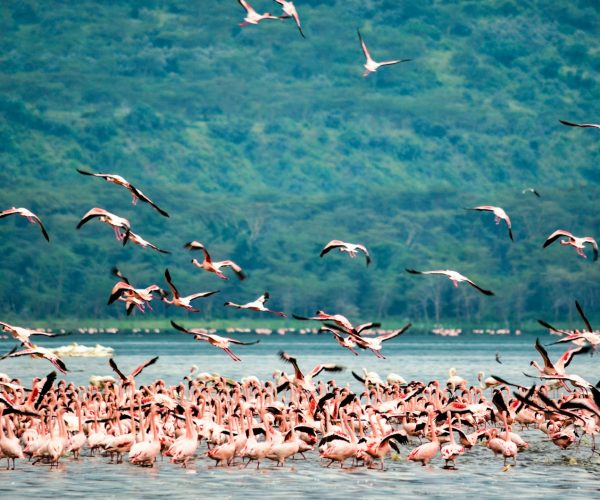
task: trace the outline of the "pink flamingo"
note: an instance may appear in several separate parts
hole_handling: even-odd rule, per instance
[[[598,260],[598,245],[596,240],[592,236],[581,237],[577,237],[567,231],[559,229],[552,233],[546,240],[543,245],[544,249],[561,237],[566,237],[566,240],[561,240],[560,244],[574,247],[578,255],[586,259],[587,257],[584,252],[585,244],[588,243],[592,245],[593,253],[593,261]]]
[[[286,313],[270,310],[265,307],[266,302],[269,300],[270,296],[269,292],[266,292],[254,301],[244,304],[238,304],[228,301],[223,304],[226,306],[242,309],[246,309],[261,312],[265,312],[276,315],[282,317],[287,317]]]
[[[230,279],[219,270],[223,267],[230,267],[235,273],[240,280],[244,280],[246,277],[241,267],[233,261],[229,260],[214,262],[203,244],[196,241],[192,241],[185,244],[184,247],[190,250],[202,250],[205,259],[201,262],[196,259],[192,259],[192,263],[197,267],[216,274],[220,278],[224,280]]]
[[[467,283],[485,295],[494,295],[493,291],[486,290],[482,288],[477,285],[471,280],[463,275],[455,271],[451,270],[443,270],[421,271],[417,271],[413,269],[405,269],[408,273],[413,274],[426,275],[433,274],[444,275],[448,277],[453,283],[455,288],[458,288],[458,283],[463,282]]]
[[[96,173],[89,172],[78,169],[76,170],[81,174],[101,178],[108,182],[124,187],[130,191],[133,197],[132,205],[135,205],[138,200],[148,203],[162,215],[169,218],[169,214],[156,205],[152,200],[145,195],[142,191],[138,189],[128,181],[119,175],[114,174]]]
[[[264,20],[281,20],[286,18],[289,16],[275,16],[267,12],[262,14],[258,14],[246,0],[238,0],[239,4],[246,10],[246,15],[243,22],[238,25],[242,27],[251,24],[257,24]]]
[[[377,62],[373,60],[361,35],[359,30],[357,29],[359,39],[363,53],[366,59],[366,63],[364,64],[365,70],[362,77],[367,77],[370,73],[375,72],[382,66],[393,65],[405,62],[411,61],[411,59],[393,60],[381,62]]]
[[[49,237],[47,232],[40,218],[28,209],[24,208],[17,208],[13,207],[11,208],[0,212],[0,219],[14,214],[22,216],[26,218],[29,222],[39,224],[40,228],[45,239],[49,242]]]
[[[407,458],[410,461],[421,462],[423,466],[428,465],[431,460],[437,455],[440,450],[440,444],[436,432],[433,417],[433,410],[428,410],[428,424],[431,437],[431,442],[422,444],[410,452]]]
[[[495,223],[499,224],[501,220],[504,220],[507,226],[510,239],[514,242],[512,231],[511,221],[509,217],[506,213],[501,207],[493,206],[484,206],[486,205],[469,208],[465,208],[465,210],[479,211],[483,211],[492,212],[495,217]]]
[[[220,291],[201,292],[182,297],[173,283],[168,268],[165,271],[165,278],[171,291],[173,296],[170,300],[163,296],[162,300],[166,303],[181,307],[192,312],[199,312],[200,310],[192,307],[190,302],[196,299],[210,296],[219,292]]]
[[[371,258],[369,253],[366,247],[361,244],[357,244],[349,243],[339,240],[330,240],[321,251],[319,256],[322,257],[328,253],[332,250],[337,248],[341,252],[345,252],[349,254],[352,258],[356,257],[358,251],[362,252],[366,258],[366,265],[368,266],[371,262]]]
[[[193,335],[196,340],[206,341],[212,345],[223,350],[235,361],[240,361],[242,360],[229,349],[230,344],[243,345],[253,345],[259,343],[260,339],[254,342],[243,342],[238,340],[209,333],[205,330],[201,329],[188,329],[183,327],[171,320],[171,325],[177,330]]]
[[[122,241],[126,243],[130,234],[131,228],[129,220],[118,216],[107,211],[101,208],[91,208],[82,218],[76,227],[76,229],[80,229],[85,224],[96,217],[102,222],[104,222],[112,226],[117,241]],[[125,230],[124,234],[121,233],[121,229]]]

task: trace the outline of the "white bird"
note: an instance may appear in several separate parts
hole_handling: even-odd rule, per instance
[[[267,312],[281,317],[288,317],[285,313],[281,312],[273,311],[265,307],[265,303],[267,302],[270,297],[270,293],[266,292],[254,301],[246,304],[238,304],[228,301],[223,304],[226,306],[233,307],[242,309],[246,309],[263,312]]]
[[[509,217],[506,213],[501,207],[491,206],[478,206],[471,208],[465,208],[465,210],[480,211],[486,211],[494,213],[496,225],[500,223],[500,220],[504,220],[507,226],[510,239],[514,242],[511,225],[511,221]]]
[[[366,63],[364,64],[365,70],[363,77],[367,77],[370,73],[375,72],[382,66],[393,65],[405,62],[411,61],[411,59],[391,60],[390,61],[378,62],[374,61],[371,56],[361,35],[359,30],[357,29],[359,40],[364,54],[366,59]]]
[[[411,269],[405,269],[408,273],[413,274],[437,274],[446,275],[453,283],[456,288],[458,287],[458,283],[465,282],[475,288],[482,293],[489,296],[494,294],[492,291],[486,290],[482,288],[477,285],[471,280],[463,275],[455,271],[451,270],[438,270],[426,271],[422,272]]]
[[[141,191],[134,186],[128,181],[119,175],[115,174],[95,173],[85,171],[78,169],[76,170],[81,174],[101,178],[108,182],[124,187],[129,190],[133,197],[133,204],[135,205],[139,199],[140,200],[149,204],[161,214],[166,217],[169,217],[169,214],[156,205],[156,204]]]
[[[2,331],[10,333],[14,338],[18,340],[22,343],[30,342],[30,337],[33,335],[40,335],[50,337],[62,336],[64,334],[60,334],[48,333],[43,331],[33,330],[22,327],[14,326],[4,322],[0,322],[0,326],[2,327]]]
[[[135,244],[139,245],[143,248],[149,247],[161,253],[166,254],[170,254],[171,252],[161,249],[151,243],[132,231],[130,231],[128,240]]]
[[[170,300],[163,296],[162,299],[165,303],[174,305],[188,310],[192,312],[198,312],[201,310],[196,309],[191,306],[191,301],[198,298],[202,298],[207,297],[214,294],[219,293],[219,291],[201,292],[190,295],[183,297],[181,297],[177,289],[172,282],[170,274],[168,268],[165,271],[165,278],[171,291],[173,296]]]
[[[246,11],[246,15],[243,22],[238,25],[242,27],[251,24],[257,24],[261,21],[269,19],[274,20],[280,20],[285,19],[289,16],[275,16],[268,12],[262,14],[258,14],[249,3],[245,0],[237,0],[240,4]]]
[[[12,215],[19,215],[26,218],[29,222],[39,224],[40,228],[45,239],[49,242],[49,237],[47,232],[44,226],[39,217],[29,210],[25,208],[17,208],[13,207],[11,208],[0,212],[0,219]]]
[[[282,6],[283,12],[289,17],[293,18],[302,37],[305,38],[305,36],[302,30],[298,13],[292,1],[280,0],[273,0]]]
[[[238,340],[209,333],[203,329],[189,329],[181,326],[171,320],[171,325],[177,330],[194,335],[195,340],[206,341],[212,345],[223,350],[235,361],[240,361],[242,360],[229,349],[230,344],[243,345],[253,345],[260,342],[260,340],[252,342],[243,342]]]
[[[96,217],[102,222],[104,222],[112,226],[117,240],[126,243],[130,235],[131,227],[129,220],[118,216],[107,211],[101,208],[91,208],[82,218],[76,227],[76,229],[80,229],[85,224]],[[125,229],[125,234],[121,234],[121,229]]]
[[[366,264],[369,265],[371,261],[371,258],[367,249],[364,245],[345,242],[340,240],[332,240],[328,243],[327,243],[320,253],[320,257],[322,257],[329,252],[334,249],[338,248],[342,252],[346,252],[353,258],[357,257],[357,251],[361,251],[365,255],[366,259]]]
[[[577,252],[577,254],[586,259],[587,257],[584,252],[585,243],[589,243],[592,245],[593,253],[593,261],[598,260],[598,245],[595,239],[591,236],[581,237],[577,237],[567,231],[559,229],[552,233],[546,240],[543,245],[544,249],[559,238],[564,236],[568,240],[561,240],[560,244],[574,247]]]

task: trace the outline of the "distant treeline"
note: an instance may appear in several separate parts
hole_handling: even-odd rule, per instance
[[[334,2],[296,1],[307,40],[287,21],[239,28],[244,12],[236,1],[80,1],[75,8],[66,1],[6,1],[0,8],[0,208],[28,207],[42,218],[50,234],[50,245],[23,218],[0,219],[0,316],[11,321],[60,318],[124,318],[123,304],[105,305],[115,280],[109,273],[115,265],[139,287],[154,283],[167,287],[162,274],[167,266],[182,293],[220,289],[222,293],[200,302],[196,319],[243,318],[248,314],[222,307],[223,301],[247,302],[269,290],[273,309],[306,315],[318,309],[345,314],[353,321],[404,318],[420,323],[495,322],[516,326],[540,318],[580,325],[573,302],[578,299],[591,319],[600,318],[600,266],[557,244],[542,250],[543,240],[557,228],[600,238],[598,153],[600,130],[564,128],[557,120],[600,121],[600,52],[596,48],[600,13],[595,2],[511,1]],[[173,254],[165,256],[130,244],[122,248],[106,225],[91,222],[76,232],[78,219],[94,205],[131,219],[133,231]],[[246,269],[249,279],[224,281],[193,267],[183,244],[193,239],[203,242],[216,260],[233,259]],[[131,206],[127,190],[77,174],[75,168],[123,174],[172,215],[164,219],[146,205]],[[414,61],[361,78],[363,57],[355,34],[358,26],[376,59],[410,58]],[[405,269],[456,269],[497,294],[487,298],[465,284],[457,289],[444,277],[407,275]],[[333,238],[366,244],[373,256],[373,265],[333,252],[319,259],[321,247]],[[462,210],[478,204],[502,205],[512,218],[515,242],[509,241],[504,225],[495,226],[492,215]],[[166,317],[184,314],[159,305],[146,316]],[[256,10],[277,10],[275,2],[254,0]],[[542,197],[522,190],[534,186]]]

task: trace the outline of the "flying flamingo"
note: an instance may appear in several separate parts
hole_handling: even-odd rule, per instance
[[[257,24],[261,21],[269,19],[272,20],[280,20],[288,18],[290,16],[275,16],[267,12],[262,14],[258,14],[246,0],[237,0],[240,4],[246,11],[246,15],[243,22],[238,25],[242,27],[251,24]]]
[[[132,203],[135,205],[138,200],[148,203],[150,205],[162,215],[169,218],[169,214],[158,206],[140,190],[135,187],[128,181],[119,175],[114,174],[94,173],[81,170],[77,168],[77,171],[81,174],[101,178],[108,182],[124,187],[130,191],[133,197]]]
[[[101,208],[91,208],[82,218],[76,227],[76,229],[80,229],[85,224],[96,217],[102,222],[104,222],[112,226],[116,237],[117,241],[124,241],[124,245],[126,243],[129,237],[131,229],[130,222],[126,219],[111,213]],[[125,229],[125,234],[121,234],[121,229]]]
[[[29,210],[25,208],[17,208],[13,207],[11,208],[0,212],[0,219],[14,214],[19,215],[26,218],[29,222],[39,224],[40,228],[45,239],[49,242],[49,237],[47,232],[44,226],[39,217]]]
[[[338,248],[341,252],[345,252],[349,254],[352,258],[355,258],[358,250],[365,254],[366,259],[366,263],[368,266],[371,262],[371,258],[367,249],[364,245],[360,244],[356,244],[344,242],[340,240],[332,240],[328,243],[327,243],[320,253],[320,257],[322,257],[333,249]]]
[[[382,66],[393,65],[405,62],[411,61],[411,59],[394,60],[381,62],[377,62],[373,60],[360,33],[360,32],[357,28],[357,31],[362,50],[366,59],[366,63],[364,64],[365,70],[362,77],[367,77],[370,73],[375,72]]]
[[[573,127],[590,128],[599,128],[600,130],[600,124],[590,123],[575,123],[563,120],[558,120],[564,125]]]
[[[238,304],[228,301],[224,303],[225,306],[234,307],[236,308],[254,310],[252,311],[266,312],[282,317],[288,317],[285,313],[281,312],[273,311],[265,307],[265,303],[267,302],[270,297],[270,293],[266,292],[254,301],[244,304]]]
[[[0,321],[0,326],[2,327],[2,331],[10,333],[14,338],[18,340],[22,343],[30,342],[30,337],[34,335],[38,335],[50,337],[62,336],[67,334],[58,334],[35,330],[31,330],[26,328],[15,326]]]
[[[115,362],[111,357],[109,360],[109,364],[111,368],[115,371],[121,380],[122,385],[131,385],[132,389],[136,388],[135,387],[135,377],[139,375],[145,368],[154,364],[160,358],[157,356],[153,358],[142,363],[133,370],[132,370],[130,374],[126,376],[117,366]]]
[[[151,243],[132,231],[130,231],[128,240],[135,244],[139,245],[143,248],[149,247],[161,253],[166,254],[170,254],[171,252],[161,249]]]
[[[172,282],[170,273],[168,269],[165,269],[165,278],[171,291],[173,296],[170,300],[163,296],[162,300],[166,303],[181,307],[192,312],[198,312],[201,310],[196,309],[191,306],[191,301],[192,301],[198,298],[202,298],[207,297],[214,294],[219,293],[219,291],[201,292],[190,295],[183,297],[181,297],[177,289]]]
[[[227,277],[220,271],[221,267],[230,267],[236,274],[240,280],[244,280],[246,276],[240,266],[231,260],[227,260],[216,262],[212,261],[212,260],[204,245],[197,241],[192,241],[185,244],[184,247],[190,250],[202,250],[204,257],[203,262],[200,262],[196,259],[192,259],[192,263],[196,266],[209,272],[213,272],[220,278],[224,280],[230,279]]]
[[[54,352],[49,349],[42,347],[36,345],[30,342],[24,342],[25,349],[13,353],[8,357],[29,356],[36,358],[42,358],[46,359],[52,363],[57,369],[63,373],[66,373],[67,369],[64,363]]]
[[[537,190],[531,187],[530,187],[522,190],[522,193],[525,194],[529,192],[533,193],[537,198],[541,197],[541,196]]]
[[[501,220],[504,220],[507,226],[510,239],[514,242],[511,226],[511,221],[509,217],[506,213],[501,207],[491,206],[479,206],[471,208],[465,208],[465,210],[481,211],[485,211],[492,212],[495,217],[495,223],[499,224]]]
[[[595,239],[589,236],[583,237],[575,237],[574,235],[567,231],[559,229],[552,233],[546,240],[543,245],[544,249],[561,237],[566,237],[568,240],[560,240],[560,244],[574,247],[578,255],[586,259],[587,257],[584,252],[585,243],[589,243],[592,245],[593,253],[593,261],[598,260],[598,245]]]
[[[413,274],[437,274],[446,275],[453,283],[456,289],[458,287],[458,283],[465,282],[472,286],[485,295],[490,296],[495,294],[492,291],[486,290],[482,288],[477,285],[471,280],[459,273],[455,271],[451,270],[435,270],[422,272],[411,269],[405,269],[408,273]]]
[[[344,368],[338,365],[332,364],[318,364],[305,376],[300,369],[296,358],[283,351],[279,352],[280,359],[292,365],[295,373],[294,378],[286,380],[290,383],[308,391],[314,391],[315,387],[313,379],[315,377],[323,371],[334,372],[341,372]]]
[[[260,340],[252,342],[243,342],[238,340],[209,333],[205,330],[201,329],[188,329],[179,325],[173,321],[171,321],[171,325],[177,330],[194,335],[195,340],[201,340],[206,341],[212,345],[223,350],[235,361],[240,361],[242,360],[229,349],[230,344],[243,345],[253,345],[260,342]]]
[[[306,38],[302,30],[300,21],[299,16],[295,7],[292,1],[280,0],[273,0],[282,6],[283,12],[287,15],[284,17],[291,17],[293,18],[302,37]]]

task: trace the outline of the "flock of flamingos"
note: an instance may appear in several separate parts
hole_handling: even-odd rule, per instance
[[[342,366],[320,363],[309,372],[301,370],[299,360],[287,352],[279,352],[282,363],[293,367],[293,373],[278,373],[272,382],[250,377],[237,381],[217,376],[187,376],[179,385],[167,386],[162,379],[136,388],[136,376],[159,359],[155,357],[125,375],[112,358],[109,363],[119,379],[104,378],[84,387],[57,380],[56,371],[29,384],[2,374],[0,381],[0,455],[13,470],[17,459],[57,466],[62,458],[80,459],[85,454],[104,454],[117,464],[126,458],[132,465],[153,467],[159,455],[187,467],[205,445],[204,456],[224,466],[259,464],[268,459],[283,467],[287,458],[317,454],[327,467],[336,463],[381,467],[392,452],[406,453],[406,460],[426,465],[440,454],[446,468],[455,468],[457,459],[481,442],[505,462],[517,463],[518,452],[528,447],[517,428],[535,427],[562,450],[589,436],[595,453],[595,437],[600,430],[600,393],[595,385],[567,370],[575,355],[593,352],[600,343],[600,332],[594,331],[580,306],[576,304],[586,328],[563,331],[541,320],[541,324],[562,336],[556,343],[574,344],[553,363],[539,340],[534,345],[544,364],[532,361],[539,382],[528,388],[491,375],[475,387],[452,371],[446,383],[409,381],[393,375],[384,381],[372,372],[354,376],[363,384],[360,394],[331,382],[316,381],[321,372],[341,372]],[[196,313],[193,301],[218,293],[212,291],[181,295],[168,269],[164,273],[168,291],[155,283],[139,289],[117,269],[112,270],[118,281],[112,288],[108,303],[123,302],[128,315],[136,308],[144,312],[154,298]],[[330,333],[340,346],[356,354],[365,349],[382,358],[383,343],[404,333],[411,325],[381,335],[369,331],[381,325],[373,322],[356,326],[343,315],[319,311],[312,317],[293,316],[297,319],[322,322],[322,330]],[[0,326],[22,344],[1,357],[25,356],[48,359],[61,373],[69,371],[57,354],[32,342],[32,336],[55,335],[1,322]],[[93,208],[80,219],[77,229],[96,219],[111,226],[118,241],[169,254],[133,231],[130,221],[101,208]],[[191,264],[226,281],[228,268],[241,280],[247,278],[241,266],[231,260],[213,261],[204,244],[191,240],[184,248],[203,254],[203,261],[194,258]],[[245,0],[238,0],[247,12],[242,25],[292,18],[304,38],[299,16],[292,2],[277,0],[285,15],[258,14]],[[172,323],[176,329],[224,350],[232,360],[241,361],[230,347],[249,343]],[[594,262],[598,257],[597,241],[591,237],[578,237],[560,228],[546,238],[543,248],[557,241],[574,248],[581,257],[588,243],[592,248]],[[128,189],[136,201],[146,202],[162,216],[170,216],[143,192],[119,175],[77,170],[83,175],[95,177]],[[365,245],[332,240],[322,248],[321,257],[336,249],[354,258],[361,252],[368,266],[372,258]],[[406,271],[414,275],[444,274],[456,286],[463,281],[485,295],[494,295],[455,270]],[[268,291],[244,305],[227,301],[225,306],[283,316],[287,314],[267,308]],[[359,31],[359,42],[366,59],[364,75],[407,60],[374,62]],[[51,240],[40,218],[26,208],[13,208],[0,212],[0,218],[18,214],[37,224],[46,240]],[[466,209],[493,213],[497,224],[503,220],[513,240],[511,219],[501,207],[484,205]],[[568,126],[600,128],[598,124],[563,123]]]

